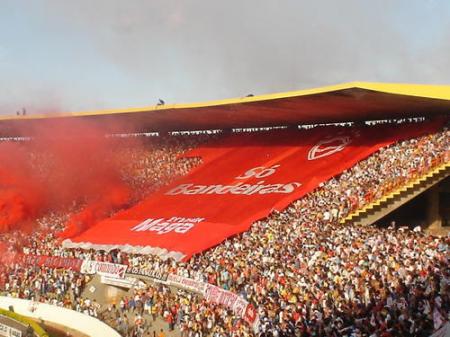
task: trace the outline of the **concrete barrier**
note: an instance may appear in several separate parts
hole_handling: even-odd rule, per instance
[[[119,333],[104,323],[97,319],[87,315],[71,310],[57,306],[20,299],[0,296],[0,308],[8,310],[11,305],[13,307],[15,312],[21,315],[54,323],[71,328],[92,337],[122,337]]]

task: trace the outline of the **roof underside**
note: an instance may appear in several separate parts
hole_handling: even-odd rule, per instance
[[[430,117],[450,114],[450,86],[417,85],[403,84],[351,83],[308,90],[211,102],[200,104],[154,106],[134,109],[71,113],[52,115],[37,115],[13,117],[0,117],[0,135],[5,136],[16,136],[27,135],[32,131],[48,125],[54,127],[61,123],[80,120],[103,126],[106,132],[138,132],[225,129],[245,127],[260,127],[371,120],[392,119],[411,117]]]

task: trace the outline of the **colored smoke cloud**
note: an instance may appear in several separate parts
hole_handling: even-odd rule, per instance
[[[43,204],[44,198],[42,185],[37,176],[33,178],[33,173],[29,165],[23,165],[29,161],[23,148],[14,143],[0,143],[0,232],[8,231],[17,225],[23,225],[25,221],[29,220],[37,215]]]
[[[33,220],[51,210],[65,210],[77,204],[76,211],[67,222],[66,229],[60,236],[69,237],[77,234],[130,202],[132,190],[123,179],[122,168],[114,151],[115,140],[104,136],[104,132],[99,127],[82,122],[62,121],[33,130],[30,135],[34,138],[30,141],[20,142],[0,142],[0,233],[11,230],[32,226]],[[123,145],[126,140],[119,140]]]

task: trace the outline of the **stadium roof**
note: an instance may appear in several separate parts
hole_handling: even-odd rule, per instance
[[[63,121],[84,120],[101,125],[109,131],[118,132],[137,132],[224,129],[243,127],[259,127],[323,123],[420,117],[430,117],[440,115],[450,115],[450,86],[353,82],[312,89],[257,96],[189,104],[169,104],[139,108],[96,111],[63,113],[52,115],[0,116],[0,134],[4,136],[23,134],[36,127]]]

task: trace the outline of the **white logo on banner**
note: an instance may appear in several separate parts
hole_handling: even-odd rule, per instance
[[[313,160],[328,156],[341,151],[351,142],[350,137],[346,136],[340,136],[332,138],[323,140],[318,143],[313,147],[311,149],[308,154],[308,160]],[[332,143],[339,143],[336,145]]]
[[[247,179],[252,177],[259,178],[264,178],[269,176],[275,173],[276,172],[276,168],[280,167],[280,165],[275,165],[269,168],[261,167],[259,167],[253,168],[245,172],[243,175],[236,177],[236,179]]]
[[[189,218],[177,217],[173,217],[168,219],[162,218],[154,219],[150,218],[140,223],[131,229],[133,231],[151,231],[155,232],[160,235],[165,234],[172,232],[183,234],[187,233],[190,230],[197,224],[206,219],[202,218]]]
[[[182,194],[186,195],[215,194],[229,194],[242,195],[265,194],[278,194],[276,193],[287,194],[291,193],[302,184],[298,182],[275,184],[265,184],[265,181],[261,180],[254,184],[247,184],[243,182],[240,182],[234,185],[205,185],[181,184],[165,193],[167,195],[175,195]],[[277,172],[275,171],[281,165],[275,165],[267,168],[262,166],[250,169],[235,178],[241,180],[253,178],[264,178],[272,175]]]

